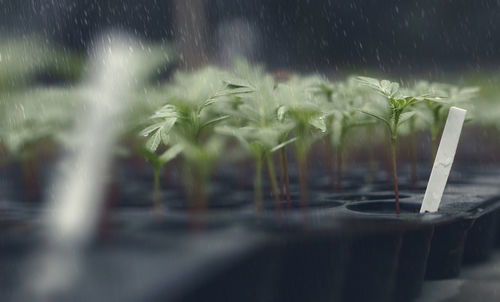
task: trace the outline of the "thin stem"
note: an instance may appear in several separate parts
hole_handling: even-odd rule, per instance
[[[436,157],[438,147],[438,143],[437,134],[435,138],[433,135],[432,140],[432,164],[431,162],[432,166],[434,162]]]
[[[438,140],[440,127],[439,126],[439,117],[440,105],[433,110],[433,123],[431,129],[432,152],[432,158],[431,167],[434,163],[437,152],[438,146]]]
[[[410,155],[411,169],[411,173],[412,189],[416,191],[417,185],[417,170],[416,159],[416,155],[415,148],[416,150],[415,139],[415,123],[414,119],[410,119]]]
[[[170,168],[170,164],[168,163],[167,162],[164,166],[164,178],[165,176],[164,183],[166,188],[171,188],[172,186],[171,179]]]
[[[306,207],[308,202],[309,197],[307,181],[307,170],[305,157],[299,156],[298,159],[298,169],[299,177],[300,197],[301,205],[302,207]]]
[[[162,207],[161,195],[160,186],[160,170],[159,166],[157,169],[155,166],[154,171],[154,184],[153,199],[153,203],[155,214],[159,215],[161,213]]]
[[[280,202],[278,186],[276,180],[276,175],[274,165],[272,161],[271,155],[268,153],[266,153],[265,156],[266,163],[268,174],[271,184],[272,193],[275,200],[275,206],[278,211],[281,211],[281,202]]]
[[[397,172],[396,151],[396,139],[392,138],[394,139],[391,139],[391,148],[393,177],[394,188],[395,198],[396,210],[396,214],[400,214],[399,195],[398,183]]]
[[[335,178],[334,173],[335,175],[334,168],[334,149],[332,145],[332,140],[330,135],[328,135],[327,144],[327,165],[329,177],[329,183],[331,190],[334,190],[335,186]]]
[[[368,162],[369,160],[368,167],[368,174],[367,183],[372,184],[374,180],[375,176],[375,169],[376,163],[375,165],[374,146],[372,138],[373,136],[373,131],[371,127],[368,127]]]
[[[263,203],[262,182],[262,160],[259,156],[259,158],[256,158],[255,162],[256,166],[255,166],[254,195],[254,200],[256,212],[261,215],[263,208]]]
[[[37,201],[40,197],[40,191],[39,168],[39,159],[38,154],[35,152],[30,154],[24,162],[23,160],[23,171],[25,182],[27,187],[26,194],[27,201],[32,202]]]
[[[343,152],[342,145],[339,145],[337,151],[337,184],[336,188],[338,193],[341,193],[342,191],[342,166],[343,162],[342,155]]]
[[[280,200],[283,200],[284,198],[285,193],[284,192],[284,166],[281,152],[278,152],[278,157],[279,175],[279,196]]]
[[[207,207],[207,202],[206,185],[207,181],[205,172],[204,174],[201,167],[195,167],[196,192],[196,199],[194,200],[195,204],[195,208],[197,212],[203,212]]]
[[[287,205],[290,209],[291,207],[290,188],[289,176],[288,167],[288,163],[286,150],[287,149],[283,148],[279,151],[282,153],[282,158],[284,170],[285,182],[285,186]]]
[[[192,205],[191,218],[191,230],[195,231],[199,231],[203,228],[203,224],[201,218],[201,214],[205,211],[207,207],[206,184],[206,175],[200,166],[195,165],[191,167],[192,175],[194,179],[194,183],[189,187],[194,188],[194,192],[191,196],[190,204]]]

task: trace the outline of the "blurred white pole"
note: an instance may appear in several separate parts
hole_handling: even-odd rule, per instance
[[[139,67],[138,49],[129,37],[119,34],[109,34],[102,37],[102,41],[95,51],[88,85],[84,90],[86,101],[74,134],[75,144],[62,161],[60,175],[56,178],[52,194],[42,218],[44,229],[42,247],[28,267],[26,287],[21,291],[32,301],[52,301],[74,285],[77,280],[82,251],[94,235],[99,219],[102,206],[103,191],[114,145],[116,126],[135,81],[136,72]]]

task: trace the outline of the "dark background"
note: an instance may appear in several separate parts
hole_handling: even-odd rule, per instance
[[[221,24],[228,24],[229,32],[235,24],[252,32],[250,39],[245,31],[233,37],[233,45],[250,43],[252,50],[238,50],[244,54],[264,63],[273,69],[288,68],[303,70],[349,70],[366,69],[397,73],[450,73],[462,71],[495,71],[500,61],[500,0],[432,0],[410,1],[386,0],[331,0],[139,0],[0,0],[0,31],[12,35],[22,35],[36,32],[73,50],[84,51],[88,49],[94,36],[105,29],[120,28],[145,39],[183,41],[181,49],[186,59],[198,55],[209,61],[216,61],[225,55],[221,50],[221,40],[228,32],[220,29]],[[177,26],[180,9],[199,22],[195,27]],[[188,4],[183,8],[175,7],[183,2]]]

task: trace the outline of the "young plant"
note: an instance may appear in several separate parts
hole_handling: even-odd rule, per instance
[[[226,110],[231,116],[230,125],[216,128],[219,133],[235,137],[240,143],[252,156],[254,160],[256,172],[254,182],[255,194],[254,199],[257,212],[261,212],[263,207],[262,180],[262,167],[265,163],[269,177],[272,192],[278,211],[280,208],[279,190],[276,180],[276,174],[272,158],[272,153],[276,151],[281,151],[294,140],[286,140],[292,124],[278,120],[278,110],[279,104],[274,80],[270,75],[266,74],[260,66],[252,67],[247,63],[240,60],[237,64],[237,74],[249,81],[246,85],[239,85],[241,90],[243,86],[252,91],[251,93],[239,94],[237,99]],[[289,199],[289,186],[286,194]]]
[[[461,104],[469,101],[476,97],[479,91],[479,87],[460,87],[448,84],[436,83],[430,83],[425,81],[421,81],[416,83],[414,90],[417,93],[430,93],[442,96],[442,98],[438,101],[425,99],[424,104],[428,112],[421,115],[422,119],[429,124],[430,128],[432,147],[432,161],[434,161],[437,151],[439,138],[444,128],[450,107],[454,105]]]
[[[175,144],[172,146],[170,142],[170,133],[179,117],[175,106],[171,105],[165,105],[153,115],[149,118],[152,124],[141,131],[139,135],[146,136],[150,136],[146,142],[145,146],[140,149],[141,155],[153,166],[154,180],[153,200],[154,208],[157,213],[161,213],[162,206],[160,186],[160,174],[162,167],[177,156],[183,149],[182,145]],[[161,143],[170,147],[160,155],[157,154],[157,150]]]
[[[271,187],[275,202],[275,206],[278,211],[282,210],[279,198],[278,186],[276,182],[276,175],[271,155],[274,152],[281,150],[294,141],[292,138],[280,144],[280,138],[283,134],[291,129],[277,125],[250,125],[242,127],[222,126],[217,128],[218,132],[225,135],[230,135],[236,138],[244,149],[251,154],[254,160],[255,164],[254,195],[254,202],[257,213],[261,213],[263,209],[262,168],[265,163],[271,183]]]
[[[328,135],[328,143],[331,149],[330,153],[333,157],[333,150],[337,149],[337,179],[336,188],[338,192],[342,191],[343,150],[348,133],[355,128],[373,124],[373,120],[367,116],[360,113],[358,109],[363,108],[366,102],[366,90],[359,86],[355,79],[350,78],[345,81],[334,83],[329,83],[325,81],[317,86],[317,93],[322,94],[324,102],[322,108],[326,123]],[[331,174],[331,179],[332,189],[334,185],[333,175]]]
[[[284,122],[289,121],[293,124],[293,128],[291,132],[295,138],[295,153],[297,162],[298,170],[300,193],[300,198],[302,206],[306,206],[309,198],[308,188],[307,163],[308,157],[313,143],[325,135],[326,131],[325,115],[323,113],[321,100],[314,95],[313,85],[319,80],[315,77],[305,78],[293,77],[290,81],[285,84],[279,84],[276,89],[276,96],[282,103],[277,112],[279,121]]]
[[[400,214],[399,195],[397,172],[397,166],[396,149],[398,137],[398,130],[401,124],[407,121],[413,116],[415,115],[415,111],[412,111],[413,105],[424,101],[425,100],[431,101],[440,99],[431,95],[415,96],[411,96],[403,95],[401,91],[398,83],[366,77],[357,77],[358,81],[363,85],[370,87],[385,98],[389,107],[386,113],[381,113],[371,112],[364,110],[360,111],[379,120],[386,126],[390,136],[391,157],[392,161],[392,168],[395,198],[396,213]]]
[[[149,153],[144,153],[156,167],[157,172],[159,168],[169,160],[182,153],[184,160],[184,178],[185,189],[189,202],[197,210],[205,208],[206,204],[206,188],[207,180],[215,158],[220,155],[221,143],[220,139],[213,137],[213,128],[219,123],[227,119],[229,115],[222,114],[216,110],[210,110],[215,103],[227,98],[234,93],[243,93],[247,89],[234,84],[224,84],[223,79],[229,77],[225,73],[210,67],[194,73],[176,73],[173,83],[167,87],[167,103],[149,119],[149,126],[144,129],[141,134],[149,137],[145,145]],[[160,145],[168,149],[157,159],[149,155],[156,153]],[[159,177],[159,173],[154,173],[155,177]],[[156,202],[157,207],[160,202]]]
[[[27,187],[26,192],[28,200],[33,200],[39,197],[40,190],[38,173],[40,158],[44,151],[52,151],[62,146],[71,146],[72,138],[69,133],[74,121],[80,98],[78,91],[71,89],[47,88],[49,89],[36,89],[7,95],[2,98],[0,117],[0,141],[5,147],[9,157],[20,162],[22,166],[23,176]]]

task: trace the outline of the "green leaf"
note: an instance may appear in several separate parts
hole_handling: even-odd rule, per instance
[[[229,115],[225,115],[213,119],[206,122],[201,126],[201,128],[205,128],[206,127],[211,126],[229,118],[231,117]]]
[[[162,131],[158,130],[146,141],[146,145],[145,146],[149,151],[154,152],[156,151],[160,143],[161,139],[161,132]]]
[[[326,125],[325,121],[323,117],[316,117],[318,118],[313,118],[309,123],[314,127],[318,129],[322,132],[326,132]]]
[[[160,131],[161,139],[161,141],[164,145],[168,145],[170,140],[170,135],[168,134],[164,131]]]
[[[380,88],[380,81],[374,78],[367,77],[361,76],[359,76],[355,78],[357,81],[367,86],[369,86],[376,89]]]
[[[157,130],[163,126],[163,122],[158,122],[142,130],[139,134],[139,135],[144,136],[148,136],[153,132]]]
[[[288,111],[288,108],[285,106],[283,105],[279,107],[277,111],[277,116],[279,122],[280,120],[280,122],[284,120],[286,112]]]
[[[417,112],[405,112],[400,115],[399,122],[401,124],[413,117],[416,113]]]
[[[359,109],[357,110],[360,112],[366,114],[375,118],[383,122],[390,128],[391,128],[391,125],[389,121],[388,121],[383,117],[377,114],[366,111]]]
[[[250,150],[250,146],[249,142],[245,139],[243,135],[240,134],[241,131],[238,131],[242,128],[236,128],[228,126],[220,126],[215,129],[216,132],[223,135],[226,135],[235,137],[245,149]]]
[[[139,151],[146,161],[150,163],[153,167],[157,168],[157,169],[161,167],[161,165],[158,157],[156,153],[152,152],[149,150],[143,147],[139,149]]]
[[[154,113],[150,118],[152,119],[156,119],[158,118],[162,119],[169,118],[174,118],[178,117],[178,108],[175,106],[170,104],[166,104],[168,105],[165,105]]]
[[[388,98],[396,98],[397,95],[399,91],[399,85],[397,82],[393,82],[386,80],[382,80],[380,81],[376,79],[367,77],[356,77],[357,81],[361,83],[362,85],[370,87],[378,92]]]
[[[180,145],[181,144],[176,144],[171,147],[166,151],[159,157],[159,161],[162,165],[172,160],[176,157],[184,150],[184,146]]]
[[[295,137],[293,138],[288,140],[274,147],[270,150],[270,152],[274,152],[283,148],[292,143],[296,141],[298,139]]]

